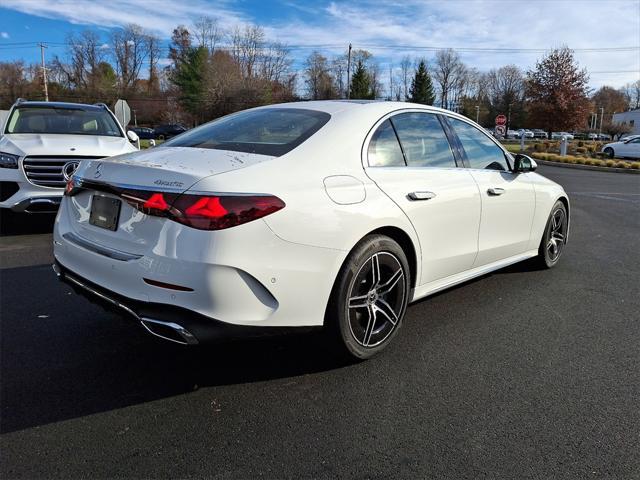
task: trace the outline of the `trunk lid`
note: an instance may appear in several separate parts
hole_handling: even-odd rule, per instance
[[[118,199],[118,196],[101,190],[91,188],[91,182],[129,189],[179,194],[187,190],[193,185],[206,177],[244,168],[274,158],[269,156],[209,149],[202,149],[187,147],[160,147],[145,151],[98,160],[87,160],[82,162],[75,175],[90,187],[69,198],[67,204],[71,216],[70,227],[73,232],[84,239],[99,245],[125,252],[143,255],[157,246],[163,236],[171,235],[171,230],[176,232],[184,226],[165,218],[146,215],[121,199],[117,230],[111,230],[94,225],[90,221],[93,195],[98,195]]]

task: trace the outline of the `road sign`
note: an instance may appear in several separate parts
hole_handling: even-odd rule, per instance
[[[496,116],[495,120],[495,124],[498,126],[501,126],[506,124],[507,119],[505,115],[499,114],[501,115]]]
[[[122,99],[118,99],[114,106],[114,113],[123,127],[125,127],[129,124],[131,117],[131,111],[129,106],[127,102]]]
[[[495,130],[496,135],[501,136],[505,136],[506,130],[506,126],[504,125],[496,125]]]

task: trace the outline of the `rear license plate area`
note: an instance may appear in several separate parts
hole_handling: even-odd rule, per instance
[[[99,195],[93,195],[92,197],[89,223],[95,226],[113,231],[117,230],[121,204],[121,200]]]

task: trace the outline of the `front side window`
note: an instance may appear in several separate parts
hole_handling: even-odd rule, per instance
[[[448,120],[463,146],[467,159],[470,168],[508,171],[509,167],[504,152],[485,134],[475,127],[463,121],[448,116]]]
[[[161,147],[183,147],[204,148],[251,153],[274,156],[284,155],[298,146],[314,134],[331,119],[329,113],[313,110],[290,108],[264,108],[245,111],[223,117],[196,128],[164,143]]]
[[[368,151],[368,160],[369,166],[375,167],[386,166],[405,166],[403,155],[396,135],[390,121],[386,120],[380,126],[374,134],[369,144]]]
[[[405,156],[407,165],[411,167],[423,167],[456,168],[456,163],[447,138],[441,124],[436,115],[427,113],[415,112],[397,114],[392,119]]]
[[[6,134],[56,134],[89,135],[121,137],[123,136],[113,117],[105,110],[98,108],[87,110],[79,108],[68,108],[23,106],[14,109],[7,123]]]

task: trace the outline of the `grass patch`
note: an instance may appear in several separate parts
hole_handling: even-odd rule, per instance
[[[150,148],[150,140],[146,139],[141,139],[140,142],[140,149],[145,149]],[[155,140],[156,146],[161,145],[159,144],[163,143],[163,140]]]

